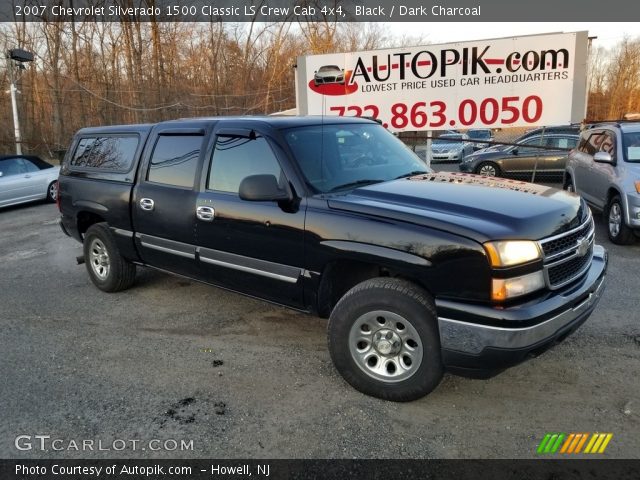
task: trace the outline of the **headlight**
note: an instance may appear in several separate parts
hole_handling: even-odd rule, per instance
[[[507,241],[489,242],[484,244],[485,249],[489,257],[490,261],[492,267],[507,267],[527,263],[541,258],[541,254],[538,243],[531,241],[512,240],[514,241]]]
[[[533,273],[517,277],[505,279],[492,279],[492,299],[496,301],[502,301],[527,294],[543,288],[545,284],[544,276],[542,271],[538,271]]]

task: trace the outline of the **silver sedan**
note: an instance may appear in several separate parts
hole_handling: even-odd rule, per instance
[[[59,168],[52,165],[35,156],[23,155],[17,156],[0,156],[0,207],[8,206],[32,201],[45,200],[56,202],[58,193],[57,184]]]

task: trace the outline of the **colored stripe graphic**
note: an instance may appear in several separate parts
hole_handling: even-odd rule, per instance
[[[593,434],[593,435],[586,448],[584,453],[592,453],[590,454],[599,453],[604,453],[605,450],[611,439],[613,435],[610,433],[601,433],[599,434]]]
[[[582,453],[589,454],[600,454],[604,453],[613,436],[613,433],[572,433],[568,434],[562,433],[546,433],[537,449],[537,454],[553,454],[557,453],[564,454],[578,454]]]
[[[565,433],[549,433],[545,435],[542,441],[538,447],[537,453],[541,454],[542,453],[546,454],[551,453],[551,454],[556,453],[562,442],[565,437]]]

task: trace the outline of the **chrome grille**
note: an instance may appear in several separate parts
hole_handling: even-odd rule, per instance
[[[544,239],[539,242],[543,253],[545,279],[549,288],[556,289],[568,284],[584,275],[588,269],[592,258],[595,233],[593,219],[590,211],[588,217],[580,226],[567,232]]]
[[[572,257],[570,260],[562,262],[548,268],[548,277],[550,285],[557,285],[569,282],[582,273],[590,263],[593,252],[593,244],[591,244],[586,254],[578,257]]]

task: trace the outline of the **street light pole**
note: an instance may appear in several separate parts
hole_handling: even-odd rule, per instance
[[[17,93],[16,78],[14,70],[14,61],[18,64],[20,69],[24,69],[23,63],[28,62],[32,62],[34,58],[33,53],[20,49],[10,49],[7,54],[7,59],[10,83],[10,93],[11,97],[16,147],[16,152],[18,155],[22,155],[22,141],[19,120],[16,93]]]
[[[16,147],[16,155],[22,155],[22,151],[21,142],[22,142],[20,128],[17,104],[17,100],[16,96],[17,88],[15,82],[13,71],[13,60],[8,56],[7,63],[8,61],[8,66],[10,82],[10,92],[12,107],[14,128],[14,132]]]

